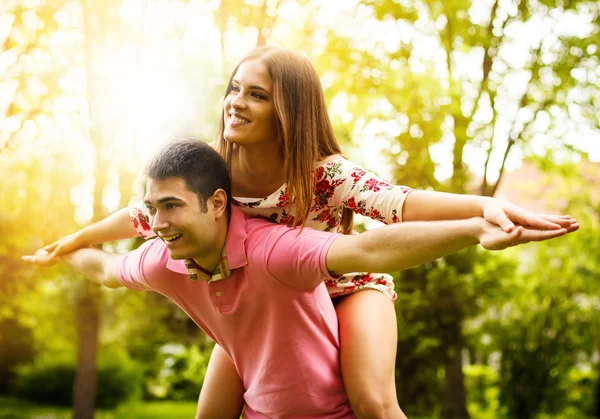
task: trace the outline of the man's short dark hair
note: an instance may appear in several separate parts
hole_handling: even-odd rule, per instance
[[[189,138],[185,139],[179,139],[169,143],[156,154],[147,166],[146,174],[150,179],[163,180],[170,177],[179,177],[184,179],[189,190],[193,192],[198,196],[200,207],[203,212],[207,211],[207,199],[212,196],[217,189],[223,189],[227,195],[227,210],[231,204],[231,186],[229,173],[225,162],[215,150],[207,144],[197,139]]]

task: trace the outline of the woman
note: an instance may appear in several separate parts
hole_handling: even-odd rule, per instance
[[[383,221],[460,219],[481,216],[511,232],[515,223],[540,228],[552,229],[570,225],[572,221],[569,217],[540,216],[492,198],[421,191],[389,185],[343,157],[329,120],[319,79],[310,62],[298,53],[275,47],[266,47],[251,52],[235,67],[227,87],[215,147],[228,163],[233,183],[233,194],[237,204],[247,212],[279,223],[330,230],[336,228],[345,233],[351,233],[353,211]],[[397,404],[394,374],[397,335],[395,313],[392,301],[396,298],[390,276],[382,274],[356,274],[328,284],[339,318],[342,373],[350,401],[358,417],[405,417]],[[243,405],[243,388],[234,366],[218,345],[213,352],[199,401],[197,417],[237,418]],[[128,219],[128,210],[122,210],[108,218],[45,247],[52,257],[92,244],[134,236],[135,231]],[[151,235],[150,226],[140,208],[131,212],[138,232],[147,237]]]

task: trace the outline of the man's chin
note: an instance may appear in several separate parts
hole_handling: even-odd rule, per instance
[[[169,255],[171,259],[176,260],[188,259],[192,257],[182,252],[173,251],[169,250]]]

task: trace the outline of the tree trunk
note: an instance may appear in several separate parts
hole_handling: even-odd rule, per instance
[[[73,389],[73,419],[93,419],[95,406],[97,383],[97,372],[96,365],[100,320],[101,294],[100,287],[84,279],[78,290],[76,298],[78,344],[77,351],[77,367]],[[87,95],[89,122],[89,132],[90,140],[94,144],[96,156],[94,177],[95,181],[93,196],[93,211],[92,222],[97,222],[106,216],[102,203],[102,197],[106,182],[106,163],[102,157],[102,143],[103,133],[97,117],[95,106],[94,82],[96,74],[94,70],[92,59],[94,51],[94,46],[97,41],[98,23],[93,23],[95,13],[93,0],[82,0],[83,16],[83,28],[85,43],[85,65],[87,80]]]
[[[98,342],[99,317],[99,304],[100,292],[96,285],[84,280],[79,285],[77,300],[76,304],[78,341],[77,348],[77,367],[73,389],[73,419],[92,419],[94,415],[96,392],[96,358]]]
[[[464,377],[462,367],[462,363],[461,346],[457,345],[448,357],[445,366],[446,386],[442,410],[442,418],[447,419],[470,419],[468,411],[466,407],[466,402],[464,382]]]

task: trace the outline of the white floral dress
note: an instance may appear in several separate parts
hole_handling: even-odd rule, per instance
[[[395,186],[381,180],[371,173],[349,160],[339,158],[322,163],[315,169],[315,193],[306,226],[323,231],[338,230],[343,208],[349,208],[355,212],[387,224],[401,221],[402,209],[405,199],[412,189],[404,186]],[[246,213],[280,224],[293,225],[296,204],[290,200],[286,183],[266,198],[234,198],[233,204],[239,207]],[[389,274],[373,273],[354,273],[344,275],[338,279],[326,282],[330,295],[335,297],[351,293],[363,289],[377,289],[393,300],[397,299],[392,278]],[[148,223],[148,218],[142,206],[132,206],[130,211],[135,228],[144,239],[155,236]]]

